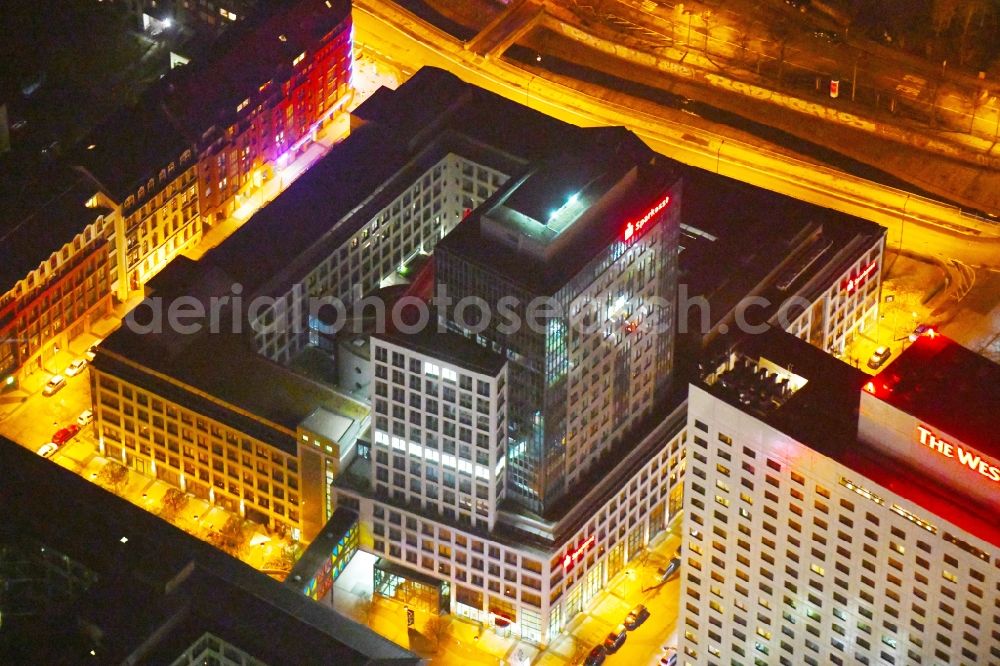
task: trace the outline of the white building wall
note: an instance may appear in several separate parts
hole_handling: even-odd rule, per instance
[[[679,625],[681,664],[841,665],[849,664],[985,664],[1000,661],[1000,555],[995,548],[791,438],[696,387],[690,388],[688,429],[690,433],[684,491],[684,536]]]
[[[429,254],[439,240],[459,223],[466,211],[477,207],[497,190],[507,179],[507,175],[454,154],[448,154],[418,178],[365,224],[349,239],[327,257],[320,259],[301,284],[292,286],[279,300],[276,307],[262,310],[254,326],[256,349],[263,355],[279,362],[287,362],[307,344],[306,327],[319,328],[319,322],[305,322],[309,312],[307,297],[332,297],[347,305],[354,303],[357,294],[366,295],[378,289],[381,283],[417,254]],[[333,229],[351,219],[352,212],[333,225]]]
[[[664,437],[661,449],[627,478],[615,494],[596,507],[591,518],[555,549],[501,540],[484,531],[458,528],[428,515],[338,487],[338,495],[358,503],[363,534],[361,548],[411,569],[451,582],[452,596],[451,612],[493,625],[498,619],[493,609],[506,607],[516,620],[510,627],[511,634],[542,645],[554,639],[574,616],[590,606],[611,577],[624,569],[671,520],[670,499],[679,507],[686,433],[682,430]],[[580,552],[570,568],[564,568],[565,556]],[[479,599],[479,608],[460,600]]]

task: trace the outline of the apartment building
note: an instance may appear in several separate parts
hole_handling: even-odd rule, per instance
[[[38,179],[24,176],[17,164],[4,164],[6,174],[0,223],[2,291],[0,297],[0,380],[4,388],[15,386],[20,379],[42,369],[48,360],[110,311],[112,274],[108,268],[105,229],[113,224],[114,211],[99,193],[96,183],[65,169]],[[61,186],[53,188],[50,179],[57,180]]]
[[[192,145],[174,125],[159,105],[155,92],[145,95],[136,106],[123,108],[91,132],[71,155],[70,161],[99,184],[102,192],[115,208],[114,221],[104,232],[107,248],[107,263],[115,296],[121,301],[136,292],[178,255],[199,242],[203,232],[197,186],[197,157]]]
[[[990,433],[996,424],[997,399],[980,384],[998,379],[998,367],[934,333],[921,338],[869,383],[861,373],[784,333],[773,330],[723,349],[706,364],[704,376],[691,386],[688,407],[689,442],[684,493],[684,557],[679,619],[681,664],[984,664],[1000,659],[1000,628],[995,602],[1000,587],[1000,534],[992,518],[997,509],[998,452]]]
[[[267,180],[280,177],[280,172],[349,98],[353,55],[350,1],[298,0],[292,3],[263,4],[248,18],[221,36],[208,54],[170,73],[164,82],[163,103],[176,124],[197,149],[200,212],[210,225],[229,216]]]

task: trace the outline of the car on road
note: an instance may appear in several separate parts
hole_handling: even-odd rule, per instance
[[[677,662],[677,654],[678,653],[674,652],[666,657],[661,657],[660,662],[661,666],[676,666]]]
[[[872,354],[867,363],[869,368],[877,370],[886,362],[891,355],[891,350],[887,347],[883,346],[879,346]]]
[[[84,355],[85,359],[89,362],[93,362],[93,361],[96,356],[96,350],[97,344],[89,346]]]
[[[92,410],[88,409],[81,413],[78,417],[77,421],[77,425],[81,428],[93,422],[94,418],[94,414]]]
[[[603,646],[608,653],[614,653],[623,645],[627,637],[627,630],[624,624],[619,624],[615,630],[609,633],[604,642]]]
[[[785,4],[803,13],[807,11],[811,0],[785,0]]]
[[[596,645],[589,653],[583,662],[584,666],[600,666],[606,660],[607,652],[603,645]]]
[[[52,442],[58,445],[62,445],[74,437],[80,431],[80,425],[72,424],[57,431],[52,438]]]
[[[73,377],[83,372],[87,365],[87,361],[84,359],[77,359],[70,363],[70,364],[65,371],[65,374],[70,377]]]
[[[43,389],[43,395],[48,396],[52,396],[66,386],[66,380],[64,376],[60,375],[53,375]]]
[[[839,33],[833,31],[823,30],[818,30],[813,32],[813,36],[818,39],[825,41],[831,44],[837,44],[843,41]]]
[[[56,443],[50,442],[45,444],[36,451],[36,453],[44,458],[49,458],[60,448]]]
[[[629,612],[624,621],[624,626],[630,631],[637,629],[644,621],[650,617],[650,613],[644,605],[639,605]]]

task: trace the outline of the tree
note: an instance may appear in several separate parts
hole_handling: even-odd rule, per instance
[[[427,636],[434,639],[437,649],[440,650],[442,642],[447,638],[448,623],[438,615],[432,615],[427,622],[425,626],[425,632]]]
[[[189,498],[184,492],[176,488],[169,488],[164,495],[162,502],[163,507],[160,513],[161,516],[169,520],[176,516],[179,511],[183,509],[188,502]]]
[[[212,543],[218,548],[227,552],[235,557],[239,557],[245,550],[247,543],[247,537],[243,529],[243,521],[238,515],[231,515],[223,527],[217,532],[213,532],[210,538]]]
[[[265,568],[271,570],[289,572],[301,555],[302,548],[300,544],[287,544],[283,546],[278,554],[274,556],[265,564]]]
[[[356,607],[360,621],[367,625],[370,625],[372,616],[374,611],[374,602],[372,596],[368,594],[362,594],[359,597]]]
[[[129,476],[129,469],[120,463],[113,461],[109,461],[99,472],[97,479],[104,486],[111,489],[117,494],[121,494],[127,484]]]

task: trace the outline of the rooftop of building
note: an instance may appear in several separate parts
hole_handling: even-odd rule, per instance
[[[6,439],[0,438],[0,466],[5,473],[0,485],[0,544],[36,544],[55,550],[97,574],[96,581],[71,603],[53,606],[40,615],[22,618],[4,614],[4,630],[0,635],[0,661],[7,663],[171,663],[208,631],[265,663],[326,664],[417,664],[417,656],[263,574],[92,483]],[[84,630],[87,623],[101,631],[99,642]]]
[[[875,397],[946,432],[994,459],[1000,459],[1000,438],[997,434],[1000,419],[1000,366],[931,329],[918,337],[895,360],[891,360],[872,380]]]
[[[691,296],[701,295],[708,299],[716,319],[723,317],[744,297],[763,288],[765,297],[776,303],[825,272],[840,274],[848,268],[854,256],[836,256],[856,239],[860,239],[859,247],[869,245],[885,235],[885,228],[873,223],[693,167],[685,167],[680,264],[682,280]],[[777,286],[782,282],[788,283],[783,289]]]
[[[93,176],[116,202],[122,203],[128,195],[151,178],[157,179],[160,171],[175,161],[177,169],[170,180],[181,173],[179,160],[184,151],[192,147],[191,142],[180,132],[159,102],[159,92],[155,86],[143,94],[135,105],[121,108],[94,129],[70,151],[67,161],[80,167]],[[190,168],[194,163],[194,159],[184,168]],[[158,181],[159,186],[166,185]]]
[[[308,584],[311,578],[331,560],[331,555],[338,544],[359,521],[358,513],[342,507],[338,507],[324,526],[310,543],[296,562],[284,582],[286,586],[301,592]]]
[[[460,334],[445,330],[439,330],[434,321],[418,331],[410,333],[395,331],[387,332],[374,337],[441,360],[480,374],[495,377],[500,373],[506,362],[504,356],[493,352]]]
[[[352,113],[358,121],[349,136],[332,150],[205,258],[242,284],[248,294],[264,290],[278,294],[329,254],[329,248],[341,245],[424,172],[452,152],[507,172],[543,157],[560,146],[571,142],[580,130],[466,83],[439,69],[424,67],[396,91],[382,88]]]
[[[786,332],[773,328],[764,333],[719,343],[702,366],[702,379],[695,384],[734,407],[754,416],[819,453],[832,459],[857,473],[856,483],[869,479],[966,531],[1000,548],[1000,527],[975,511],[966,499],[915,469],[904,467],[858,440],[859,399],[864,386],[870,379],[868,375]],[[782,399],[762,404],[756,401],[761,389],[769,391],[775,379],[758,375],[757,390],[747,391],[747,383],[725,386],[720,380],[719,367],[732,366],[737,358],[753,359],[770,372],[789,373],[798,378],[796,389]],[[917,351],[910,357],[921,366],[943,365],[941,371],[926,367],[913,373],[922,373],[931,381],[952,371],[972,371],[988,361],[971,359],[972,353],[947,340],[941,343],[939,338],[916,342]],[[933,415],[953,425],[965,414],[976,411],[979,425],[991,424],[984,432],[992,432],[997,426],[998,410],[978,411],[989,401],[996,408],[996,397],[970,397],[967,393],[965,398],[979,401],[964,405],[959,397],[926,408],[930,410],[955,410],[951,414],[935,411]],[[922,405],[930,397],[908,398],[901,393],[898,399],[907,406]],[[905,363],[890,376],[888,367],[883,373],[887,378],[895,375],[904,376],[908,364]],[[997,366],[991,363],[992,369],[978,371],[996,380]],[[978,384],[969,378],[970,389]]]
[[[25,164],[13,155],[0,156],[0,294],[5,293],[64,245],[69,242],[107,210],[87,208],[86,203],[100,188],[84,175],[62,166]]]
[[[626,233],[626,227],[657,206],[669,192],[679,192],[680,171],[677,164],[651,151],[633,134],[621,127],[578,129],[572,142],[509,182],[438,244],[436,251],[457,256],[534,294],[553,294]]]
[[[219,122],[229,126],[237,116],[237,106],[253,92],[265,90],[267,85],[280,85],[294,75],[294,61],[300,54],[309,53],[326,35],[351,16],[351,3],[347,0],[268,0],[257,7],[246,19],[231,26],[214,42],[208,52],[168,75],[165,81],[165,100],[182,127],[196,138]]]
[[[318,408],[355,420],[362,418],[366,412],[364,406],[324,384],[314,381],[260,355],[252,348],[250,339],[234,329],[232,308],[227,306],[219,309],[218,324],[213,332],[210,319],[203,320],[199,331],[171,330],[165,316],[160,330],[148,333],[126,321],[123,326],[103,341],[94,362],[95,367],[151,388],[170,400],[225,423],[275,446],[292,455],[296,454],[295,429]],[[206,313],[211,312],[212,297],[223,292],[224,277],[185,258],[177,258],[148,285],[151,294],[162,299],[164,314],[176,298],[200,303]],[[150,324],[149,310],[141,306],[134,311],[133,323]],[[239,325],[247,331],[251,328],[245,317]],[[217,277],[219,286],[211,284]]]

